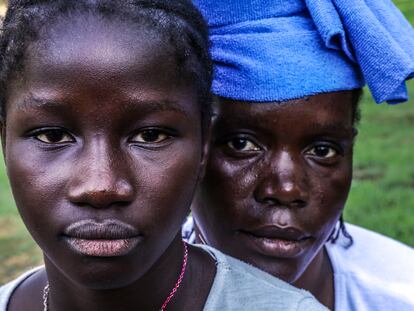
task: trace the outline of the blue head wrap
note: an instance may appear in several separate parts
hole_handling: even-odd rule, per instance
[[[213,92],[218,96],[247,101],[283,101],[321,93],[360,88],[366,83],[369,87],[376,102],[400,103],[408,99],[405,81],[414,76],[414,29],[390,0],[221,0],[193,0],[209,23],[212,46],[212,54],[215,65],[215,75],[213,83]]]

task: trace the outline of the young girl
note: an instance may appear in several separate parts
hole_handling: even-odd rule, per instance
[[[329,308],[337,310],[414,310],[414,250],[390,239],[355,226],[347,225],[346,230],[341,218],[351,183],[353,146],[358,116],[357,105],[365,79],[377,101],[399,102],[406,99],[405,80],[414,75],[414,30],[389,0],[361,1],[237,1],[213,2],[206,0],[196,0],[210,25],[213,57],[215,64],[214,92],[218,97],[218,117],[206,173],[195,203],[193,213],[196,229],[191,239],[211,245],[228,254],[252,264],[299,287],[310,291]]]
[[[0,289],[0,310],[60,310],[253,310],[324,310],[310,295],[249,266],[210,248],[195,248],[182,243],[179,229],[191,203],[194,191],[201,174],[206,151],[209,113],[208,104],[211,68],[209,59],[207,31],[201,16],[189,1],[137,0],[133,1],[89,0],[10,1],[0,40],[1,138],[8,174],[18,209],[29,231],[43,251],[45,266],[28,272]]]

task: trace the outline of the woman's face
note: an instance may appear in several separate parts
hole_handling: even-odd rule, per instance
[[[125,286],[142,276],[163,254],[176,236],[188,210],[199,176],[202,151],[200,109],[191,85],[184,86],[177,74],[173,55],[157,34],[126,22],[111,22],[89,16],[68,21],[61,21],[50,30],[40,34],[40,39],[29,47],[22,72],[10,81],[6,107],[7,113],[2,130],[4,154],[11,185],[19,211],[28,229],[45,254],[45,259],[68,278],[91,287],[104,288]]]
[[[251,103],[223,100],[219,101],[219,115],[214,133],[214,138],[205,178],[198,193],[194,208],[194,216],[199,229],[207,243],[233,256],[248,262],[289,282],[297,280],[329,237],[342,211],[349,191],[352,175],[353,126],[352,117],[351,92],[340,92],[313,96],[308,98],[281,103]]]

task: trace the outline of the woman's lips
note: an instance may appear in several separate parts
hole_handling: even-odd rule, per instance
[[[102,222],[96,222],[93,220],[82,220],[68,226],[64,231],[64,240],[69,244],[70,248],[81,255],[97,257],[112,257],[123,256],[131,252],[142,239],[142,235],[134,228],[130,225],[118,220],[106,220]]]
[[[275,226],[264,226],[262,227],[239,231],[240,235],[246,244],[261,254],[266,256],[278,258],[293,258],[301,254],[311,242],[311,236],[300,230],[292,227],[282,228]]]

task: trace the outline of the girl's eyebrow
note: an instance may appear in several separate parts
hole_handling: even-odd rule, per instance
[[[188,113],[182,108],[178,101],[170,100],[148,100],[135,99],[128,101],[124,102],[120,102],[119,105],[129,109],[143,113],[154,113],[161,112],[170,111],[181,114],[188,117]],[[68,104],[63,101],[52,100],[39,98],[34,96],[30,96],[22,101],[17,103],[15,109],[18,111],[26,111],[29,109],[37,108],[54,111],[55,110],[60,110],[67,107],[70,107],[70,104]]]
[[[143,112],[149,113],[150,112],[157,112],[172,111],[183,115],[187,117],[189,115],[188,114],[181,106],[178,101],[170,100],[153,101],[151,100],[134,100],[127,103],[130,105],[132,105],[138,109]]]
[[[46,99],[41,99],[33,96],[29,96],[22,101],[17,102],[15,105],[15,109],[22,112],[35,108],[43,108],[46,110],[53,110],[59,108],[57,107],[62,107],[62,102],[53,101]]]

